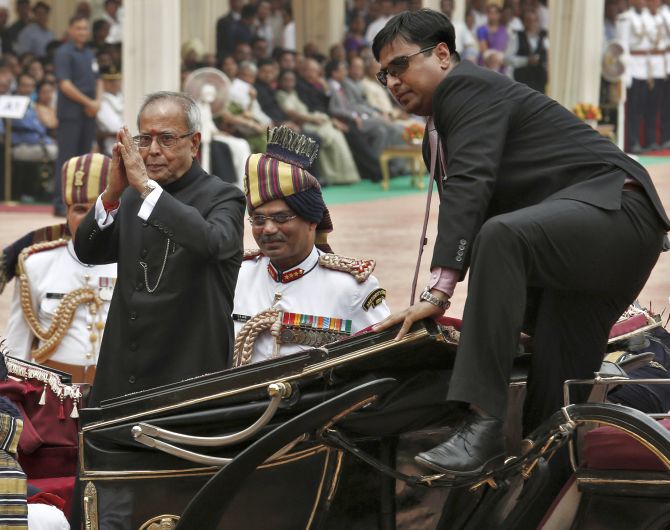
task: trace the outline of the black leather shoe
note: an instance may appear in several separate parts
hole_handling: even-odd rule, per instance
[[[435,471],[458,477],[475,476],[489,470],[496,463],[503,460],[505,455],[503,433],[503,422],[496,418],[479,416],[471,411],[445,442],[426,452],[421,453],[414,458],[416,462]]]

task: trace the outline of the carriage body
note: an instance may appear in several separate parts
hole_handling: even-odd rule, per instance
[[[452,329],[439,327],[432,322],[421,322],[402,341],[394,342],[395,331],[349,338],[335,344],[154,389],[106,401],[98,408],[81,410],[80,467],[86,522],[92,528],[148,528],[162,521],[177,521],[193,496],[231,459],[282,424],[361,384],[382,377],[393,380],[393,390],[375,402],[364,399],[343,417],[359,442],[374,446],[379,440],[405,430],[418,414],[429,421],[443,414],[446,383],[456,347]],[[348,455],[309,434],[294,439],[282,453],[261,465],[243,481],[220,523],[219,528],[241,529],[269,527],[280,529],[317,528],[325,526],[343,473],[349,468]],[[178,437],[175,442],[160,436],[163,431],[199,438],[234,437],[255,424],[277,404],[276,409],[265,423],[232,443],[217,446],[191,445],[191,441]],[[379,491],[373,487],[370,493],[375,498]]]
[[[536,504],[546,466],[545,455],[539,453],[534,465],[514,462],[490,478],[473,492],[469,488],[447,489],[443,496],[419,495],[408,503],[397,502],[398,482],[392,472],[413,472],[410,455],[439,441],[427,427],[443,424],[450,412],[444,401],[459,334],[449,321],[443,326],[423,320],[402,341],[394,341],[396,330],[356,336],[334,344],[105,401],[99,407],[80,410],[78,473],[86,528],[170,529],[209,528],[263,528],[284,529],[311,528],[393,529],[399,519],[403,528],[536,528],[537,517],[527,517],[529,505]],[[608,467],[579,460],[580,447],[591,442],[573,434],[575,474],[572,486],[557,497],[555,506],[544,515],[540,528],[625,528],[670,517],[670,434],[642,413],[612,405],[606,411],[570,405],[537,435],[540,442],[573,424],[611,424],[630,438],[629,424],[634,444],[651,449],[656,469],[619,469],[623,457],[610,450],[615,464]],[[520,428],[527,355],[519,355],[510,387],[510,411],[506,429],[508,454],[522,455]],[[406,491],[428,491],[427,486],[441,484],[432,477],[410,480]],[[586,383],[608,388],[615,383],[606,373]],[[342,443],[331,433],[344,433],[366,460]],[[404,456],[397,440],[411,440],[415,446]],[[519,476],[524,495],[518,496]]]

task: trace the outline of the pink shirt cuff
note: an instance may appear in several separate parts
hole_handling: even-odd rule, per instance
[[[428,284],[428,289],[435,289],[445,293],[448,297],[452,297],[456,284],[459,280],[460,276],[460,271],[453,269],[442,267],[435,267],[431,269],[430,280]]]

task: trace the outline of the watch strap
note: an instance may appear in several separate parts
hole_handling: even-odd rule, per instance
[[[420,300],[425,301],[445,311],[449,308],[451,304],[450,300],[442,300],[431,293],[427,287],[420,295]]]
[[[146,185],[145,186],[140,194],[140,196],[143,200],[147,198],[150,193],[154,190],[156,186],[152,185],[151,181],[147,181]]]

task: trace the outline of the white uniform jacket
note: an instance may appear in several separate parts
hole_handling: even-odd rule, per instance
[[[31,293],[32,308],[43,329],[49,328],[56,310],[64,295],[80,288],[88,286],[97,291],[104,302],[96,314],[92,314],[87,304],[78,305],[70,327],[58,346],[51,355],[50,359],[57,362],[81,366],[96,365],[102,336],[101,324],[106,322],[112,292],[117,276],[116,264],[93,266],[85,265],[78,260],[74,252],[72,240],[61,246],[48,250],[43,250],[30,255],[25,259],[25,267]],[[6,345],[10,355],[26,360],[32,361],[33,341],[35,337],[25,318],[20,299],[20,284],[17,276],[15,283],[15,289],[6,334]],[[92,342],[92,333],[96,338]]]
[[[360,283],[352,273],[329,268],[318,259],[325,254],[314,247],[309,256],[301,263],[289,271],[278,273],[271,264],[269,258],[259,254],[243,261],[236,286],[233,316],[236,335],[248,319],[271,307],[290,313],[351,321],[351,335],[386,318],[390,312],[384,300],[385,293],[374,276],[369,276]],[[268,330],[258,336],[255,342],[251,362],[257,362],[273,357],[274,338]],[[305,344],[280,344],[279,355],[286,355],[313,347]],[[365,264],[373,263],[360,261]]]

